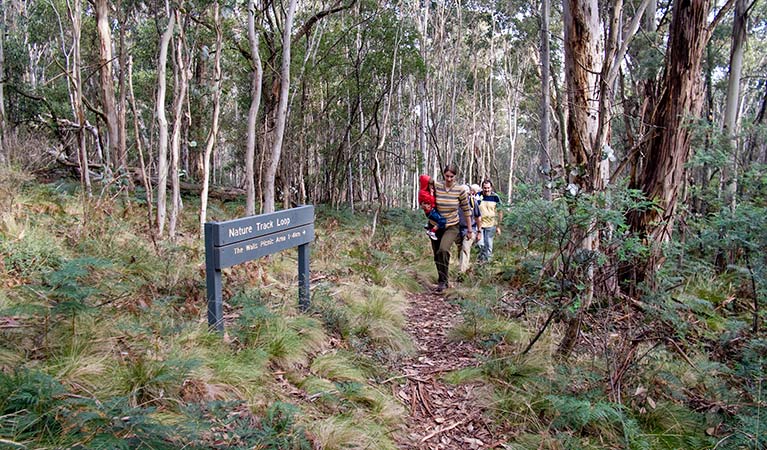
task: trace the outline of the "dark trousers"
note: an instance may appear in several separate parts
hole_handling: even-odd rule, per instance
[[[454,225],[448,227],[443,230],[438,230],[437,235],[438,239],[431,241],[434,256],[434,260],[438,274],[438,283],[443,283],[447,284],[448,280],[448,271],[450,259],[450,250],[452,245],[456,243],[460,234],[458,225]]]

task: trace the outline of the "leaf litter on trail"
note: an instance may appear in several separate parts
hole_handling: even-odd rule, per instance
[[[481,386],[470,384],[451,385],[442,381],[442,375],[448,372],[477,365],[476,355],[482,353],[479,348],[467,342],[456,342],[449,339],[448,333],[460,319],[460,308],[447,302],[443,296],[420,294],[410,298],[406,330],[413,338],[419,351],[415,356],[400,362],[398,369],[405,375],[399,378],[395,390],[396,394],[410,411],[406,421],[406,432],[398,444],[405,449],[481,449],[493,448],[506,440],[492,434],[492,425],[484,414],[483,406],[478,402]]]

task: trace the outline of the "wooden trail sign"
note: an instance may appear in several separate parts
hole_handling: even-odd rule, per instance
[[[305,310],[309,307],[309,244],[314,238],[314,205],[308,205],[272,213],[247,217],[224,222],[209,222],[204,225],[206,264],[206,283],[208,307],[208,324],[221,333],[224,329],[222,299],[222,284],[221,269],[245,262],[289,248],[298,246],[298,265],[299,307]]]

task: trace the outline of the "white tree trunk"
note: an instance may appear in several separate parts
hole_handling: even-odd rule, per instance
[[[429,157],[427,136],[428,118],[428,108],[426,94],[426,79],[421,79],[418,81],[419,117],[418,142],[419,143],[420,155],[422,162],[420,172],[425,174],[428,170],[429,164]],[[425,64],[428,62],[428,34],[429,8],[430,2],[425,1],[422,7],[422,13],[419,19],[421,57]]]
[[[94,0],[99,41],[99,58],[100,90],[103,112],[106,120],[107,136],[107,142],[105,155],[107,164],[105,169],[110,170],[112,164],[118,157],[119,140],[118,131],[118,122],[115,103],[114,80],[112,73],[112,41],[109,20],[109,6],[107,0]]]
[[[539,161],[540,171],[543,178],[542,197],[546,200],[551,200],[551,162],[549,146],[550,124],[550,60],[549,27],[550,0],[541,0],[541,42],[540,53],[541,75],[541,114],[540,137],[540,146]]]
[[[203,157],[203,185],[201,195],[200,220],[200,235],[204,238],[204,225],[207,219],[207,213],[208,197],[210,177],[210,165],[211,155],[217,138],[219,126],[221,87],[222,82],[221,55],[223,51],[223,40],[219,1],[216,0],[213,5],[213,16],[216,35],[216,51],[214,59],[214,78],[212,123],[210,132],[209,132]]]
[[[72,24],[72,44],[73,72],[71,78],[71,87],[73,95],[73,107],[78,125],[78,152],[81,178],[81,182],[88,197],[92,197],[92,188],[91,184],[87,151],[85,129],[86,123],[83,99],[82,86],[82,66],[80,41],[82,25],[82,5],[80,0],[68,1],[67,2],[68,13]]]
[[[153,210],[153,192],[149,174],[146,165],[142,148],[142,138],[139,125],[138,110],[136,106],[135,97],[133,89],[132,70],[133,62],[132,57],[128,57],[127,68],[127,93],[129,100],[133,117],[133,124],[136,146],[139,157],[140,166],[147,203],[148,221],[148,225],[150,229],[152,228]]]
[[[165,101],[167,85],[166,80],[168,52],[168,48],[172,37],[175,24],[175,16],[166,5],[168,17],[167,27],[161,38],[159,49],[157,76],[157,88],[155,108],[155,115],[158,125],[158,170],[157,197],[157,218],[158,236],[163,237],[167,212],[167,187],[168,165],[168,123],[166,115]]]
[[[736,206],[738,178],[738,121],[740,98],[740,86],[742,75],[744,48],[747,37],[746,31],[747,13],[746,0],[736,0],[732,37],[727,94],[724,117],[723,130],[729,141],[732,154],[732,166],[725,172],[729,172],[725,194],[726,202],[733,211]]]
[[[255,175],[254,170],[258,112],[260,107],[263,72],[259,49],[258,36],[255,25],[256,7],[256,0],[249,0],[248,5],[248,33],[251,55],[253,59],[253,71],[251,77],[251,101],[248,115],[247,134],[247,143],[245,159],[246,193],[246,215],[250,216],[255,214],[256,193],[255,184]]]
[[[172,191],[171,211],[169,218],[169,236],[175,239],[178,217],[182,208],[180,190],[180,154],[182,125],[186,117],[184,113],[184,107],[188,88],[189,72],[187,65],[185,43],[185,38],[182,26],[179,26],[176,48],[177,85],[175,89],[174,110],[174,121],[171,139],[171,163],[170,172]],[[175,12],[177,24],[182,25],[180,8]]]
[[[272,147],[271,156],[265,177],[264,208],[264,213],[272,213],[275,209],[275,180],[277,169],[279,165],[288,113],[288,99],[290,84],[291,36],[294,17],[297,4],[297,0],[289,0],[289,4],[283,28],[282,45],[282,58],[280,76],[280,94],[275,127],[274,143]]]

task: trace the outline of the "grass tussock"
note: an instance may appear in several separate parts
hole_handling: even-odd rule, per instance
[[[309,428],[319,448],[330,450],[355,449],[369,449],[374,448],[384,450],[394,450],[398,448],[389,436],[386,429],[377,424],[366,421],[362,418],[358,417],[340,416],[317,421]]]
[[[341,287],[337,293],[339,297],[349,309],[353,326],[353,334],[364,340],[368,345],[386,353],[392,358],[412,351],[413,347],[411,339],[403,330],[405,319],[404,315],[407,305],[407,301],[402,295],[390,289],[377,286],[367,286],[355,284],[347,284]]]

